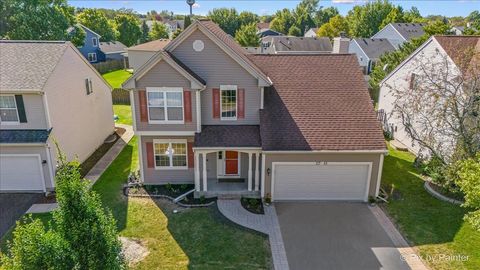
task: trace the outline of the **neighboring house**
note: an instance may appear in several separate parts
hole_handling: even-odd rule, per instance
[[[312,54],[321,53],[332,53],[332,45],[328,37],[304,37],[282,36],[269,36],[262,38],[261,44],[262,48],[262,53],[269,54],[303,54],[308,53]]]
[[[184,25],[184,21],[182,20],[171,20],[165,19],[161,21],[157,21],[157,23],[161,23],[165,25],[169,34],[170,38],[172,36],[174,32],[178,29],[182,29],[183,31]],[[151,30],[155,21],[153,20],[147,20],[145,21],[150,31]]]
[[[146,184],[191,183],[195,185],[195,196],[235,195],[246,194],[281,200],[343,200],[366,201],[369,196],[376,196],[379,190],[383,159],[387,151],[382,132],[355,55],[345,54],[254,55],[249,53],[210,20],[196,21],[134,73],[122,86],[131,92],[134,131],[138,138],[141,180]]]
[[[351,39],[349,46],[348,53],[355,53],[358,59],[360,66],[364,69],[364,74],[370,74],[374,67],[376,63],[384,53],[394,51],[395,47],[386,39],[375,39],[361,38]]]
[[[87,60],[91,63],[95,63],[105,61],[105,57],[104,53],[100,50],[100,40],[101,36],[90,29],[83,25],[79,24],[83,29],[86,33],[83,46],[78,47],[78,49]]]
[[[466,28],[463,26],[453,26],[450,31],[452,34],[457,35],[463,35],[464,32]]]
[[[111,90],[109,85],[70,42],[58,41],[9,41],[1,40],[0,46],[0,110],[0,192],[44,192],[53,190],[55,186],[54,179],[57,158],[55,141],[69,160],[76,159],[80,162],[85,161],[114,131]]]
[[[256,24],[257,30],[261,31],[259,30],[263,29],[269,29],[270,27],[270,23],[268,22],[260,22]]]
[[[264,37],[271,36],[282,36],[283,34],[279,32],[272,30],[268,28],[263,28],[265,29],[260,29],[257,33],[258,36],[262,38]]]
[[[317,35],[318,28],[310,28],[306,33],[305,31],[304,37],[316,37]]]
[[[141,44],[128,48],[127,47],[129,63],[129,67],[135,71],[137,70],[144,64],[154,55],[159,51],[163,49],[171,40],[165,39],[160,39]]]
[[[99,47],[101,52],[105,55],[105,59],[106,61],[111,60],[124,60],[124,56],[126,52],[127,46],[126,46],[122,43],[118,41],[112,41],[108,42],[100,42],[100,46]]]
[[[414,143],[404,128],[401,116],[395,110],[395,106],[399,102],[392,91],[393,88],[399,91],[410,91],[414,90],[414,85],[420,82],[414,78],[424,75],[425,69],[421,67],[426,63],[433,64],[438,67],[445,68],[447,59],[449,68],[448,72],[450,77],[448,80],[453,80],[460,72],[458,65],[462,65],[460,59],[466,59],[461,55],[466,51],[473,49],[480,52],[480,36],[434,36],[429,39],[414,52],[383,80],[380,88],[378,108],[380,117],[384,124],[384,128],[392,132],[394,139],[402,143],[412,152],[418,155],[422,150],[418,143]],[[449,140],[451,138],[435,138],[439,141]],[[416,124],[415,128],[418,130],[422,128]],[[439,74],[445,74],[445,70],[443,72]],[[439,71],[434,74],[438,75]]]
[[[405,42],[409,41],[413,38],[418,38],[425,34],[424,29],[425,23],[390,23],[370,38],[375,39],[388,39],[393,46],[397,48]]]

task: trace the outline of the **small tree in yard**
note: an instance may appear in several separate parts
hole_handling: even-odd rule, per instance
[[[59,154],[59,167],[55,179],[57,184],[56,191],[59,208],[53,212],[53,219],[47,231],[38,219],[26,224],[21,224],[15,229],[13,243],[10,244],[10,253],[2,258],[2,262],[10,269],[124,269],[125,265],[121,251],[121,244],[117,236],[115,221],[110,211],[105,211],[97,194],[89,189],[89,182],[81,178],[78,162],[66,163],[64,156]]]
[[[480,53],[473,48],[459,53],[454,57],[455,65],[449,57],[438,54],[430,57],[420,54],[412,64],[416,67],[411,76],[407,77],[410,85],[408,89],[394,85],[386,85],[395,98],[393,114],[401,119],[404,129],[414,143],[418,144],[421,148],[426,150],[440,168],[440,173],[435,169],[440,179],[432,179],[445,188],[449,189],[455,186],[452,177],[446,176],[447,167],[459,160],[473,158],[480,149],[480,60]]]
[[[478,153],[476,157],[472,158],[459,162],[458,167],[457,173],[457,178],[456,182],[464,194],[465,204],[464,202],[463,206],[469,208],[474,210],[465,216],[465,219],[471,223],[476,230],[480,231],[480,153]]]
[[[257,30],[255,22],[250,24],[244,25],[240,27],[240,29],[236,32],[235,36],[235,40],[242,46],[248,47],[248,46],[252,47],[256,47],[260,45],[260,39],[258,35],[257,34]]]

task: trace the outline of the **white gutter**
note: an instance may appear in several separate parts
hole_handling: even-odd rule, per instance
[[[349,154],[354,154],[369,153],[367,154],[375,153],[384,154],[389,153],[387,149],[383,150],[323,150],[303,151],[262,151],[262,153],[281,154],[311,154],[328,153]]]

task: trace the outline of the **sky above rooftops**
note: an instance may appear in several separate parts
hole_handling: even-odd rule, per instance
[[[125,8],[129,8],[141,13],[145,13],[151,10],[170,10],[177,14],[187,14],[189,10],[188,6],[184,0],[170,0],[156,1],[152,0],[148,1],[142,0],[113,0],[107,1],[97,0],[93,1],[81,0],[68,0],[69,4],[76,7],[97,8],[109,8],[114,9]],[[272,14],[276,11],[285,8],[293,8],[301,1],[282,1],[274,0],[268,1],[246,0],[225,1],[213,0],[197,0],[194,10],[194,14],[206,15],[210,9],[224,7],[235,8],[239,11],[251,11],[261,15]],[[409,9],[413,6],[417,7],[423,16],[432,15],[457,16],[465,16],[475,10],[480,10],[480,0],[471,0],[441,1],[423,0],[421,1],[391,1],[395,4],[401,6],[405,9]],[[338,8],[341,14],[345,15],[353,6],[363,4],[367,1],[351,0],[335,0],[331,1],[320,1],[320,5],[325,7],[334,6]]]

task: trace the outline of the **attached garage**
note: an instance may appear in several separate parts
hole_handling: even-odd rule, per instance
[[[372,162],[323,162],[319,163],[315,162],[273,162],[272,165],[273,170],[272,174],[272,199],[276,201],[289,200],[334,200],[357,201],[367,201],[368,197],[372,170]]]
[[[2,154],[0,157],[0,191],[17,191],[28,192],[26,191],[45,192],[45,187],[44,174],[42,169],[41,158],[39,154]]]

